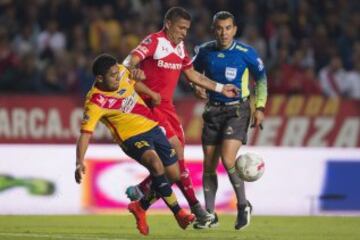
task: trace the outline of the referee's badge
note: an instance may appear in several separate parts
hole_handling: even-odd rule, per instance
[[[225,72],[225,76],[228,81],[232,81],[236,78],[237,72],[237,68],[226,67]]]

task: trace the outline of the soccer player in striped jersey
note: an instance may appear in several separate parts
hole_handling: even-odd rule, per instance
[[[81,125],[81,133],[77,143],[75,179],[77,183],[81,182],[82,176],[85,172],[84,157],[90,141],[91,135],[99,121],[105,124],[110,131],[116,143],[119,144],[126,154],[137,161],[149,170],[152,181],[151,188],[156,194],[162,198],[174,214],[179,226],[184,229],[196,219],[194,215],[188,213],[178,205],[177,199],[168,180],[175,181],[179,179],[179,168],[175,151],[170,144],[155,120],[153,114],[136,92],[134,88],[135,81],[129,78],[129,72],[126,67],[118,64],[115,58],[106,54],[97,57],[94,62],[92,69],[95,76],[95,82],[93,86],[87,94],[84,109],[84,113]],[[135,216],[138,230],[144,235],[148,235],[149,231],[145,213],[151,204],[151,199],[144,198],[132,202],[127,206],[131,213]]]

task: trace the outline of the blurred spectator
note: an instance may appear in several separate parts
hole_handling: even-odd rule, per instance
[[[60,3],[60,4],[58,12],[59,22],[59,28],[62,29],[66,30],[70,29],[75,25],[79,24],[83,21],[84,17],[82,9],[81,1],[79,0],[65,0]]]
[[[41,93],[46,94],[56,94],[65,93],[65,88],[57,72],[55,65],[48,65],[45,69],[42,76],[41,81],[41,83],[39,89]]]
[[[7,31],[4,27],[0,26],[0,89],[1,91],[6,90],[14,90],[17,84],[15,80],[15,77],[20,66],[20,62],[18,56],[11,50],[10,43],[8,38]]]
[[[132,5],[132,1],[128,0],[116,0],[115,3],[115,18],[121,22],[125,20],[130,18],[134,13]]]
[[[304,38],[300,40],[299,45],[299,49],[302,51],[303,55],[301,61],[301,65],[304,67],[308,67],[313,69],[315,68],[315,64],[314,51],[313,47],[312,47],[310,39],[306,38]]]
[[[240,40],[246,44],[253,46],[257,51],[261,59],[267,59],[266,48],[266,43],[264,39],[259,35],[259,32],[256,25],[246,25],[242,36],[240,39]]]
[[[328,35],[328,36],[330,39],[334,39],[338,38],[341,34],[341,29],[340,24],[341,24],[339,16],[339,12],[335,8],[331,7],[328,11],[328,12],[325,18],[325,24],[327,29]]]
[[[105,0],[101,1],[91,0],[86,1],[76,0],[30,0],[24,1],[6,0],[0,2],[0,91],[5,92],[21,91],[54,93],[73,92],[85,92],[92,83],[89,67],[91,58],[100,52],[108,52],[122,59],[146,35],[159,29],[162,25],[162,15],[170,7],[179,5],[185,7],[192,13],[193,19],[187,42],[188,51],[192,52],[194,46],[211,38],[211,15],[220,10],[227,10],[234,14],[238,27],[237,39],[255,47],[268,67],[270,93],[279,93],[290,94],[297,93],[308,94],[319,93],[314,76],[321,85],[323,95],[358,98],[358,80],[360,52],[360,1],[335,0],[331,1],[297,0],[190,0],[185,1],[173,0]],[[179,96],[187,96],[189,89],[187,83],[180,82],[177,92]],[[25,75],[28,80],[21,80]],[[338,75],[346,77],[338,79]],[[338,55],[339,59],[331,56]]]
[[[52,19],[48,21],[46,25],[46,29],[39,34],[37,41],[37,49],[41,57],[47,59],[53,59],[55,55],[58,55],[64,52],[66,45],[66,38],[63,32],[60,32],[58,28],[58,22],[54,19]]]
[[[89,38],[90,46],[92,51],[96,53],[103,52],[117,51],[119,49],[120,45],[122,30],[120,23],[114,18],[114,11],[111,5],[104,5],[101,9],[100,13],[96,8],[92,7],[90,10],[91,18],[90,16]]]
[[[360,29],[355,29],[352,24],[347,24],[343,26],[343,34],[339,35],[338,40],[338,47],[344,66],[344,68],[348,70],[352,68],[353,50],[353,46],[357,40],[359,40],[360,34],[359,36],[359,31]]]
[[[191,28],[191,32],[192,34],[188,37],[189,41],[190,42],[186,43],[189,50],[194,49],[194,47],[205,42],[210,40],[211,39],[209,34],[210,28],[210,26],[206,27],[204,27],[204,22],[194,22]]]
[[[318,71],[322,68],[327,64],[329,60],[333,50],[336,49],[334,44],[331,39],[328,38],[327,33],[326,26],[322,24],[318,24],[320,25],[317,25],[311,41],[312,41],[312,45],[314,50],[315,68],[316,71]]]
[[[208,23],[212,21],[211,16],[211,14],[208,8],[203,8],[205,0],[192,0],[189,5],[188,8],[193,20],[193,24],[200,23],[204,24],[203,27],[205,30],[208,27],[204,27]]]
[[[317,16],[312,12],[312,9],[308,1],[297,1],[297,4],[295,12],[295,16],[292,20],[292,27],[293,33],[295,38],[299,39],[306,38],[310,37],[314,27],[315,19],[313,19]]]
[[[347,74],[346,77],[346,81],[347,81],[349,85],[348,90],[349,88],[348,93],[346,97],[360,100],[360,55],[354,62],[354,69]]]
[[[37,57],[34,52],[29,52],[25,54],[24,54],[21,60],[19,69],[16,73],[16,77],[14,77],[14,82],[15,84],[14,91],[21,92],[37,92],[40,90],[41,80],[41,73],[38,68],[37,63]]]
[[[304,52],[301,50],[296,50],[293,56],[292,60],[290,64],[286,64],[286,63],[281,66],[281,79],[280,81],[282,86],[280,86],[284,94],[300,94],[304,95],[313,94],[321,94],[321,90],[315,77],[315,74],[311,66],[304,65],[302,61],[304,58]]]
[[[78,52],[74,52],[74,63],[76,67],[75,70],[76,78],[78,79],[78,83],[79,91],[83,97],[84,96],[85,96],[90,89],[92,87],[94,78],[91,69],[92,62],[88,61],[88,59],[93,59],[93,57],[84,55],[81,51],[76,51]]]
[[[15,5],[11,3],[7,3],[1,7],[3,7],[3,12],[0,17],[0,25],[5,26],[6,26],[9,39],[11,39],[16,35],[19,30],[19,21],[17,21],[17,10]]]
[[[343,70],[343,65],[341,59],[338,55],[335,55],[331,57],[330,62],[329,64],[321,69],[319,75],[319,79],[323,94],[326,96],[331,97],[346,97],[349,87],[346,80],[346,73],[344,69]]]
[[[254,1],[245,1],[244,6],[240,8],[242,9],[241,14],[239,14],[237,23],[238,27],[238,31],[241,33],[244,31],[246,31],[245,27],[248,26],[252,26],[250,27],[256,29],[261,29],[261,26],[263,26],[263,22],[264,20],[263,16],[262,16],[258,14],[258,10],[259,4],[258,4]]]
[[[270,38],[269,43],[271,62],[275,62],[278,57],[278,53],[279,49],[284,48],[287,50],[288,54],[292,55],[294,51],[296,48],[296,43],[292,36],[291,31],[288,25],[282,25],[272,37]]]
[[[16,53],[20,58],[24,55],[28,54],[37,50],[37,35],[35,34],[33,30],[33,26],[29,24],[24,24],[26,25],[23,25],[20,31],[15,37],[13,41],[13,48]]]
[[[85,30],[81,24],[77,24],[73,26],[72,25],[71,31],[68,37],[67,46],[68,49],[72,51],[80,51],[85,52],[89,50],[88,42],[86,40],[86,34]]]
[[[101,10],[102,14],[104,27],[103,30],[107,40],[107,46],[108,50],[113,51],[115,51],[119,49],[119,43],[122,39],[121,40],[122,29],[120,24],[115,18],[114,10],[112,6],[109,4],[107,4],[103,6]]]
[[[61,2],[63,0],[53,0],[51,1],[46,1],[42,2],[39,6],[38,16],[37,17],[39,22],[42,29],[46,28],[48,21],[51,20],[55,21],[59,27],[60,22],[62,22],[62,19],[60,18]]]

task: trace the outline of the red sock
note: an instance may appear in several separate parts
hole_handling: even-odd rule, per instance
[[[193,186],[191,178],[188,170],[185,165],[185,161],[183,159],[178,161],[179,162],[180,172],[180,180],[176,182],[176,184],[180,189],[187,200],[190,206],[192,206],[198,203],[199,202],[196,197]]]
[[[151,189],[152,179],[150,175],[148,176],[139,184],[138,185],[140,189],[143,193],[144,195],[148,195],[149,194]]]

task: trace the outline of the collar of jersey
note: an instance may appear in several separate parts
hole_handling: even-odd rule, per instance
[[[173,48],[176,48],[180,43],[177,45],[170,40],[167,35],[165,31],[165,28],[163,28],[160,32],[161,36],[165,38],[165,39],[169,41]]]
[[[229,45],[231,46],[225,49],[221,49],[221,52],[222,51],[233,50],[236,45],[236,41],[234,39],[232,43],[233,44]],[[218,49],[219,50],[220,50],[217,46],[217,42],[216,41],[216,46]]]

